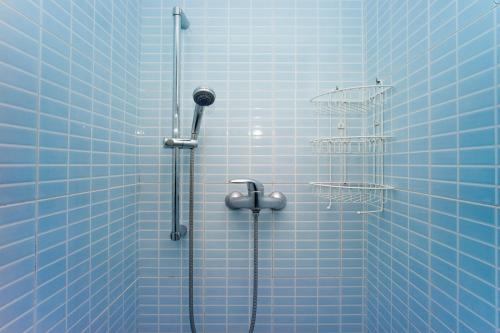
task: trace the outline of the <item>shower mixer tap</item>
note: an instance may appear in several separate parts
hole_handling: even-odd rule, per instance
[[[259,249],[258,245],[259,231],[258,233],[259,225],[258,221],[261,209],[268,208],[274,210],[282,210],[286,205],[286,198],[284,194],[280,192],[273,192],[266,196],[264,194],[264,185],[259,181],[252,179],[233,179],[228,183],[237,184],[246,184],[248,193],[249,194],[245,195],[237,191],[232,192],[225,197],[225,203],[228,208],[233,210],[244,209],[251,209],[253,217],[253,276],[252,299],[252,308],[249,328],[248,332],[253,333],[255,327],[257,312],[258,297],[259,263]]]
[[[234,210],[241,209],[250,209],[252,212],[257,213],[262,209],[282,210],[286,205],[286,196],[281,192],[272,192],[266,196],[264,194],[264,185],[259,181],[252,179],[235,179],[228,181],[233,184],[247,184],[248,195],[244,195],[243,193],[236,191],[232,192],[225,197],[225,203],[227,207]]]

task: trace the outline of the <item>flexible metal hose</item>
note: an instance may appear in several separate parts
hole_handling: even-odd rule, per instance
[[[189,316],[191,331],[192,333],[196,333],[196,328],[194,314],[194,262],[194,219],[194,180],[195,150],[190,148],[190,168],[189,191],[189,255]]]
[[[258,294],[258,222],[259,212],[254,210],[253,215],[254,241],[253,248],[253,289],[252,308],[252,312],[249,330],[249,333],[253,333],[255,325],[256,319],[257,308]]]
[[[191,332],[196,333],[196,327],[194,315],[194,182],[195,150],[191,148],[190,153],[190,168],[189,191],[189,273],[189,316]],[[254,233],[253,256],[253,286],[252,309],[249,331],[249,333],[253,333],[256,321],[258,294],[258,223],[259,211],[253,211],[253,229]]]

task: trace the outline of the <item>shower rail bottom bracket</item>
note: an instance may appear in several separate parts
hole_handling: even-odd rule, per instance
[[[184,236],[187,232],[187,227],[184,225],[179,225],[179,231],[172,231],[170,235],[171,240],[176,241],[177,241],[184,237]]]

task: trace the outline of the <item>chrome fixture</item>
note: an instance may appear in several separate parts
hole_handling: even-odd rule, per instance
[[[198,137],[202,119],[203,115],[204,107],[209,106],[214,103],[216,97],[215,93],[211,88],[204,86],[200,86],[194,90],[193,95],[193,99],[196,104],[193,116],[192,128],[191,133],[191,138],[164,138],[164,145],[169,148],[192,149],[197,147],[198,143],[197,139]]]
[[[195,89],[193,93],[193,98],[196,105],[194,112],[191,136],[189,139],[183,138],[181,134],[180,113],[180,59],[181,61],[180,30],[189,28],[189,21],[180,7],[174,7],[172,12],[174,20],[173,82],[172,115],[172,138],[164,138],[164,147],[172,149],[172,161],[173,165],[172,178],[172,230],[170,236],[171,240],[176,241],[180,240],[187,232],[186,226],[180,224],[180,197],[179,193],[180,189],[180,149],[190,149],[189,206],[189,315],[190,327],[192,333],[196,333],[195,317],[194,312],[194,183],[195,161],[195,149],[199,145],[197,141],[204,109],[204,107],[208,106],[214,103],[215,99],[215,92],[208,87],[202,86]]]
[[[172,15],[174,16],[174,22],[176,18],[176,17],[180,16],[180,28],[184,30],[188,29],[190,25],[190,23],[186,16],[184,12],[180,7],[176,6],[177,7],[174,7],[172,11]]]
[[[264,187],[262,183],[253,179],[234,179],[229,182],[235,184],[247,184],[248,195],[245,195],[238,191],[232,192],[225,197],[225,203],[227,207],[234,210],[239,209],[249,209],[254,212],[258,212],[262,209],[282,210],[286,205],[286,196],[281,192],[271,192],[268,196],[264,196]]]
[[[198,136],[201,124],[204,108],[214,103],[216,96],[214,91],[208,87],[200,86],[193,91],[193,99],[196,104],[194,112],[192,125],[191,138],[187,139],[178,137],[174,138],[164,138],[164,147],[171,148],[179,153],[180,149],[190,149],[189,194],[189,287],[189,313],[191,332],[196,333],[196,329],[194,313],[194,276],[194,205],[194,183],[195,161],[195,149],[198,145]],[[174,195],[173,210],[176,209],[176,214],[172,213],[172,226],[171,239],[175,241],[179,240],[186,232],[186,226],[179,224],[179,216],[178,212],[179,204],[179,197],[178,192]],[[178,191],[178,183],[174,183],[179,180],[178,174],[174,174],[173,177],[174,182],[173,187],[173,192]],[[178,168],[174,166],[174,172],[178,172]]]
[[[180,30],[189,28],[189,22],[181,7],[174,7],[172,12],[174,28],[173,45],[173,84],[172,107],[172,140],[180,138],[180,99],[180,82],[181,42]],[[172,155],[172,162],[173,166],[172,175],[172,226],[171,239],[175,241],[180,239],[186,232],[187,228],[179,223],[180,213],[180,152],[178,147],[173,146]]]
[[[194,112],[192,125],[191,138],[181,138],[179,132],[176,133],[179,137],[164,138],[164,147],[173,149],[173,162],[174,166],[172,180],[173,180],[172,211],[172,226],[171,239],[175,241],[179,240],[185,234],[187,230],[185,226],[179,223],[179,205],[180,201],[179,196],[179,186],[180,181],[179,176],[179,170],[180,149],[193,149],[198,147],[198,136],[204,109],[204,107],[213,104],[216,96],[214,91],[210,88],[205,86],[200,86],[193,91],[193,99],[196,104]]]
[[[198,144],[198,141],[196,140],[181,138],[169,138],[165,137],[164,140],[164,146],[167,148],[186,149],[190,149],[197,148]]]
[[[284,194],[280,192],[271,192],[268,196],[264,196],[264,187],[262,183],[253,179],[234,179],[229,182],[235,184],[246,184],[249,195],[244,195],[240,192],[232,192],[225,197],[225,203],[227,207],[234,210],[241,209],[251,209],[253,217],[253,234],[254,238],[253,249],[253,281],[252,304],[252,308],[249,328],[248,332],[253,333],[255,328],[258,299],[258,272],[259,266],[258,253],[259,255],[258,246],[258,220],[261,209],[282,210],[286,205],[286,198]]]
[[[209,106],[214,103],[216,97],[215,93],[211,88],[204,86],[200,86],[194,90],[193,95],[193,99],[196,104],[193,117],[191,133],[191,140],[196,140],[198,136],[204,109],[204,107]]]

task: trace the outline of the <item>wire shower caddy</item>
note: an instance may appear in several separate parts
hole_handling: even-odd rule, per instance
[[[386,144],[390,137],[384,135],[384,100],[391,86],[381,85],[378,80],[376,85],[355,87],[332,90],[321,94],[311,99],[320,120],[317,125],[321,136],[311,140],[313,151],[320,155],[320,168],[319,181],[310,183],[319,197],[325,199],[328,204],[327,209],[337,206],[341,211],[353,211],[359,213],[379,212],[383,210],[387,191],[394,188],[384,183],[384,155],[386,148]]]

